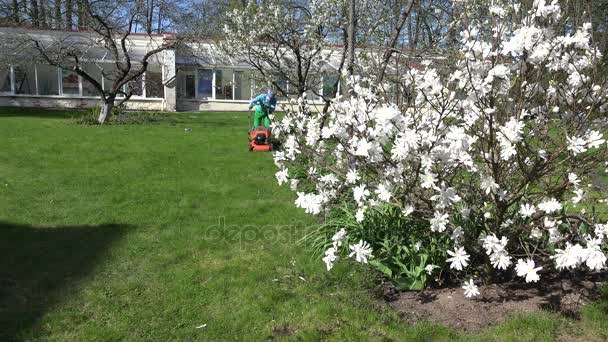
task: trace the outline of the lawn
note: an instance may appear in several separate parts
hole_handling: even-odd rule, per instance
[[[557,339],[608,340],[608,300],[584,308],[580,321],[549,313],[514,317],[509,321],[473,335],[427,323],[408,327],[390,308],[373,294],[374,282],[367,274],[339,263],[329,274],[320,260],[312,258],[307,246],[295,243],[316,221],[293,206],[294,194],[276,185],[271,155],[247,152],[245,113],[178,113],[156,124],[111,126],[79,126],[71,118],[76,112],[2,108],[0,118],[0,340],[265,340],[269,338],[315,340],[324,338],[336,340],[553,340]]]

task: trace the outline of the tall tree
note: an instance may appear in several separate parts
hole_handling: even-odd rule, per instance
[[[63,22],[62,17],[62,13],[61,8],[62,3],[61,0],[54,0],[54,16],[53,14],[54,20],[54,28],[58,30],[61,30],[63,26],[62,23]]]
[[[146,51],[142,56],[131,50],[129,44],[134,27],[136,18],[142,14],[142,7],[140,2],[134,3],[127,1],[121,2],[109,0],[99,0],[92,4],[87,1],[81,1],[89,21],[86,29],[91,30],[80,34],[62,33],[50,36],[24,32],[11,41],[14,50],[18,52],[13,59],[22,59],[25,54],[43,63],[59,67],[74,72],[93,86],[100,95],[101,105],[98,122],[103,124],[106,120],[116,105],[117,98],[122,97],[118,103],[119,106],[129,101],[134,92],[140,89],[141,85],[139,81],[146,70],[151,59],[160,52],[173,48],[177,45],[176,40],[166,40],[160,37],[149,36],[145,38]],[[91,51],[104,51],[107,62],[112,64],[111,68],[98,66],[91,56]],[[92,66],[96,67],[106,82],[104,87],[100,78],[91,71]],[[134,83],[139,83],[139,88],[131,86]],[[12,64],[20,62],[13,60]]]
[[[86,27],[86,12],[84,4],[85,4],[87,0],[78,0],[76,1],[77,7],[77,21],[78,19],[77,25],[79,30],[84,30]]]
[[[73,5],[72,0],[66,0],[65,3],[65,29],[70,31],[73,27]]]
[[[38,27],[39,25],[39,13],[38,2],[35,0],[30,0],[30,16],[32,21],[32,25],[35,27]]]
[[[12,16],[14,24],[20,24],[20,17],[19,4],[18,0],[13,0],[12,3]]]
[[[39,0],[39,15],[40,25],[43,27],[47,27],[47,6],[45,0]]]

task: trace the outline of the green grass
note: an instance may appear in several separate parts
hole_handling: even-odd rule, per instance
[[[274,177],[275,168],[269,154],[247,152],[245,113],[178,113],[160,124],[112,126],[78,126],[69,117],[71,112],[4,108],[0,110],[0,340],[222,340],[263,340],[274,337],[282,339],[385,340],[431,341],[442,340],[547,340],[575,337],[585,340],[605,340],[608,336],[608,298],[584,309],[582,320],[574,321],[551,313],[518,317],[472,336],[425,322],[412,327],[401,322],[396,313],[372,295],[373,280],[366,274],[341,263],[329,274],[321,261],[311,258],[309,249],[294,242],[314,226],[315,220],[293,206],[294,195],[287,189],[277,187]]]

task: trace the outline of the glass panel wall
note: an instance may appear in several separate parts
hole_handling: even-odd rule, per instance
[[[308,101],[319,101],[321,98],[320,93],[322,85],[320,79],[312,79],[311,82],[310,88],[306,93],[306,97]]]
[[[254,86],[253,97],[263,93],[267,93],[271,88],[269,87],[269,83],[263,78],[261,74],[257,73],[254,73],[253,76]]]
[[[38,93],[41,95],[59,95],[58,74],[58,68],[54,66],[46,65],[37,65],[38,85]]]
[[[227,100],[233,100],[233,71],[228,69],[223,70],[216,70],[216,99]]]
[[[83,66],[84,71],[89,75],[96,81],[103,86],[102,81],[102,73],[101,66],[94,63],[88,63]],[[82,77],[83,96],[87,96],[96,97],[100,95],[99,90],[90,82],[86,79]]]
[[[79,86],[79,78],[77,74],[73,72],[68,70],[62,69],[62,87],[63,95],[80,95]]]
[[[143,96],[143,74],[139,76],[132,80],[127,83],[127,93],[132,93],[132,96]]]
[[[104,84],[103,84],[105,92],[111,91],[111,90],[119,77],[119,71],[114,63],[103,63],[98,65],[103,70]],[[123,91],[127,88],[123,85]],[[125,96],[119,93],[118,96]]]
[[[11,67],[8,66],[0,68],[0,92],[3,93],[8,93],[12,92],[11,84],[10,69],[10,68]]]
[[[337,74],[333,74],[335,75],[324,75],[323,80],[323,95],[324,97],[333,98],[337,95],[338,86],[337,85],[338,78],[339,78]]]
[[[164,86],[162,80],[162,70],[160,65],[153,64],[148,66],[145,77],[146,98],[164,98]]]
[[[235,71],[234,74],[235,78],[234,95],[234,100],[248,100],[252,97],[251,90],[251,81],[252,73],[249,71]]]
[[[177,74],[176,78],[177,84],[177,94],[178,98],[182,98],[191,99],[195,98],[195,68],[189,68],[185,67],[177,70]]]
[[[286,99],[285,98],[281,92],[279,91],[279,87],[284,90],[283,91],[287,92],[288,90],[288,83],[286,79],[281,79],[277,74],[275,81],[277,84],[276,86],[273,82],[273,84],[271,84],[271,89],[272,91],[275,95],[278,101],[282,101]]]
[[[198,98],[207,99],[212,99],[213,75],[213,71],[208,69],[198,69],[197,73],[198,79],[197,89],[198,91]]]
[[[14,66],[15,88],[15,94],[27,94],[31,95],[36,94],[36,86],[35,65],[26,65],[22,66]]]

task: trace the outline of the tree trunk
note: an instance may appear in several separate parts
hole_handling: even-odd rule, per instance
[[[61,30],[62,26],[61,4],[61,0],[54,0],[54,28],[58,30]]]
[[[30,15],[32,20],[32,24],[34,27],[38,27],[39,25],[39,11],[38,4],[36,0],[30,0]]]
[[[19,4],[18,0],[13,0],[12,7],[12,15],[14,24],[18,25],[20,22],[19,8]]]
[[[73,7],[72,0],[66,0],[65,3],[66,22],[65,26],[66,30],[71,30],[73,27]]]
[[[39,15],[40,25],[43,27],[47,27],[47,12],[45,0],[40,0],[39,3]]]
[[[348,19],[347,36],[348,38],[347,42],[348,46],[347,56],[347,73],[348,79],[346,83],[348,93],[352,96],[352,87],[350,83],[352,81],[352,77],[354,73],[355,47],[355,19],[356,21],[355,12],[355,0],[348,0]]]
[[[109,116],[111,115],[112,110],[114,106],[114,98],[109,98],[105,99],[102,105],[98,119],[98,123],[100,124],[104,124]]]
[[[148,4],[146,16],[146,33],[148,34],[152,34],[153,21],[154,13],[154,0],[148,0]]]
[[[79,30],[83,30],[86,29],[87,23],[86,25],[85,11],[83,3],[83,0],[79,0],[78,2],[77,0],[77,17],[78,21],[77,25]]]

